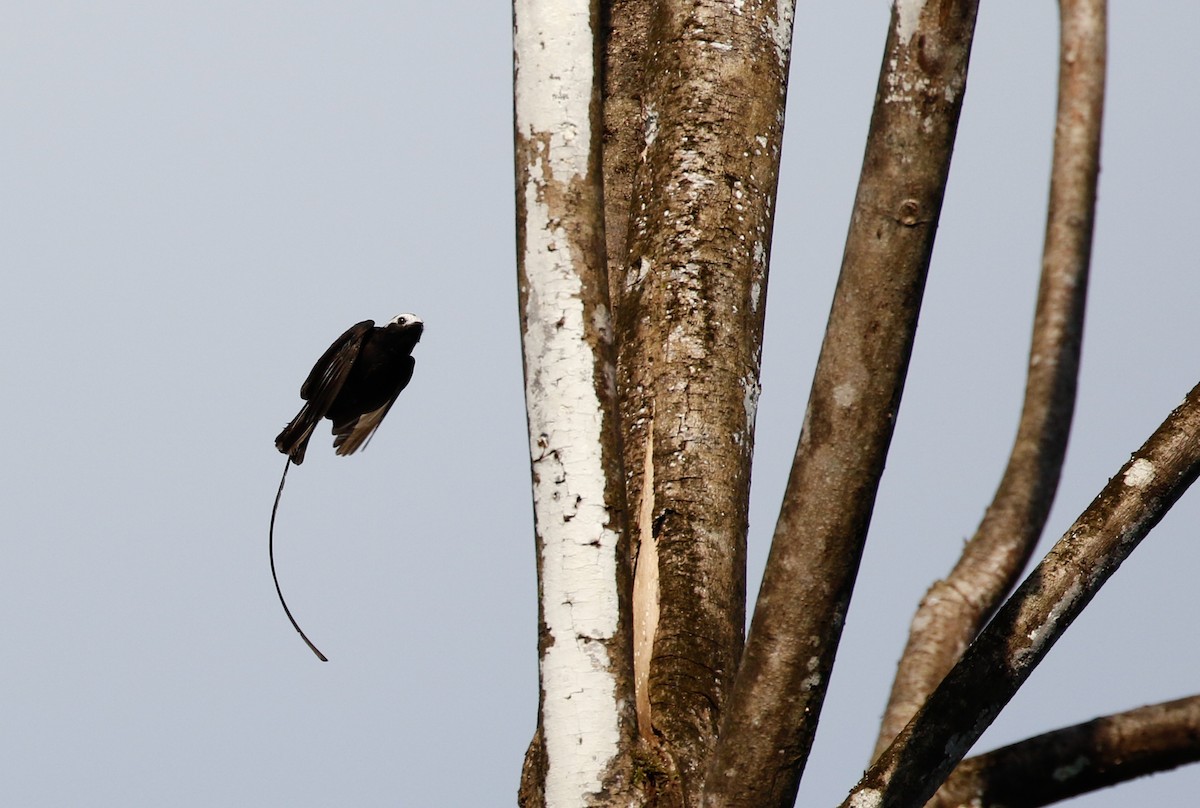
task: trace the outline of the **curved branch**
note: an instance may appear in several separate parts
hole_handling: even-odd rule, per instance
[[[714,754],[707,766],[703,806],[791,806],[815,731],[899,407],[945,187],[964,90],[977,7],[977,0],[929,0],[921,4],[899,1],[893,11],[867,144],[840,275],[803,425],[744,654]]]
[[[845,801],[842,808],[869,804],[881,808],[921,805],[928,799],[1017,691],[1052,646],[1109,577],[1200,474],[1200,388],[1199,384],[1121,469],[1000,610],[893,743],[877,759]]]
[[[1060,5],[1061,24],[1058,108],[1042,271],[1021,420],[1008,465],[989,509],[950,575],[932,586],[919,605],[897,672],[873,757],[879,754],[904,727],[956,661],[1017,580],[1043,530],[1060,478],[1074,408],[1095,210],[1105,79],[1106,30],[1104,0],[1065,0]]]
[[[1200,695],[1147,706],[1049,732],[963,761],[925,808],[956,808],[963,806],[1018,808],[1035,808],[1157,772],[1200,761]]]

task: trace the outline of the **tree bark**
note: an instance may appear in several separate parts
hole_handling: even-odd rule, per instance
[[[769,250],[780,153],[792,16],[791,3],[668,0],[654,5],[641,65],[643,125],[640,129],[626,252],[612,288],[618,304],[619,368],[627,488],[637,549],[634,595],[635,653],[642,734],[672,762],[659,783],[677,801],[696,805],[701,769],[711,748],[741,650],[745,616],[745,541]]]
[[[768,262],[780,155],[793,6],[754,0],[514,0],[514,66],[519,292],[538,564],[540,691],[538,727],[528,751],[519,792],[521,806],[790,806],[811,745],[901,397],[965,87],[977,0],[896,0],[841,274],[805,420],[744,658],[745,537]],[[1059,115],[1044,263],[1022,426],[997,496],[955,572],[927,597],[932,635],[912,637],[879,745],[899,731],[844,806],[921,805],[1091,596],[1200,472],[1200,386],[1139,451],[992,621],[903,730],[899,732],[1011,585],[1044,522],[1058,479],[1073,399],[1093,217],[1103,80],[1103,0],[1064,0]],[[991,800],[1033,805],[1200,757],[1194,699],[1071,727],[968,761],[933,804]],[[1003,787],[1014,778],[1033,784],[1024,791]]]
[[[1060,5],[1061,21],[1058,109],[1041,283],[1035,317],[1023,411],[1009,463],[991,505],[950,576],[932,585],[916,611],[908,641],[900,662],[873,757],[884,750],[925,701],[1016,582],[1042,531],[1057,489],[1067,445],[1076,393],[1096,199],[1105,80],[1106,38],[1104,0],[1064,0]]]
[[[893,743],[881,754],[843,804],[843,808],[871,805],[877,808],[906,808],[923,805],[992,721],[1099,588],[1200,474],[1200,388],[1199,384],[1108,484],[1000,610]]]
[[[1049,732],[966,760],[957,767],[926,808],[1036,808],[1133,779],[1200,760],[1200,695],[1143,707]]]
[[[976,11],[974,0],[898,4],[893,10],[864,162],[837,289],[798,445],[736,685],[706,777],[705,806],[791,806],[810,749],[859,562],[902,391],[943,196],[964,89]]]
[[[644,138],[643,96],[645,89],[643,60],[647,47],[653,5],[642,0],[602,0],[602,17],[605,30],[603,170],[607,255],[610,283],[610,296],[615,310],[620,308],[630,222],[630,209],[636,172],[641,161]]]
[[[632,784],[636,726],[633,708],[632,653],[628,615],[620,608],[631,596],[615,386],[614,354],[606,269],[600,167],[599,8],[595,0],[516,0],[514,7],[514,72],[518,282],[533,490],[539,594],[540,700],[538,730],[529,752],[519,797],[523,806],[581,806],[619,797],[628,805],[639,792]]]

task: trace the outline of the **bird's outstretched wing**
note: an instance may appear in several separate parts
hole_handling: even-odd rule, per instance
[[[298,414],[284,429],[276,439],[277,450],[288,455],[295,464],[301,464],[310,438],[315,427],[326,414],[341,390],[360,351],[365,337],[374,327],[374,320],[366,320],[355,325],[342,334],[317,361],[301,388],[301,396],[306,402]]]
[[[339,456],[350,455],[367,444],[398,397],[411,379],[416,361],[409,355],[405,364],[402,378],[394,394],[383,406],[347,421],[335,422],[333,426],[334,448]]]

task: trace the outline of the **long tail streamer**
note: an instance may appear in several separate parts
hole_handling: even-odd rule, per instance
[[[276,515],[291,459],[285,457],[285,467],[275,499],[270,521],[269,538],[269,551],[271,572],[279,599],[287,617],[301,638],[322,662],[328,662],[327,658],[309,639],[300,627],[290,611],[282,592],[276,572],[274,554],[274,530]]]

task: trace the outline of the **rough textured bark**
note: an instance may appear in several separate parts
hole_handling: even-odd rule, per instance
[[[873,757],[879,754],[904,727],[956,661],[1017,580],[1041,534],[1059,483],[1075,400],[1094,219],[1104,95],[1106,48],[1104,0],[1064,1],[1060,4],[1061,24],[1058,108],[1042,275],[1035,318],[1023,410],[1014,446],[998,490],[982,521],[950,575],[930,588],[918,608],[899,666]]]
[[[1046,733],[963,761],[925,808],[1035,808],[1150,774],[1200,760],[1200,695],[1147,706]]]
[[[692,0],[515,0],[514,12],[519,280],[539,576],[541,692],[538,728],[528,752],[518,799],[521,805],[790,805],[811,744],[900,400],[962,102],[976,0],[896,0],[839,285],[751,634],[741,666],[746,521],[766,282],[793,15],[791,2]],[[1008,471],[975,540],[945,586],[931,591],[935,640],[907,655],[916,663],[882,735],[890,737],[952,664],[1022,566],[1053,497],[1070,417],[1092,222],[1104,63],[1093,58],[1095,0],[1064,0],[1063,66],[1050,215],[1025,410]],[[851,796],[846,806],[919,805],[974,739],[1097,588],[1200,470],[1200,394],[1194,391],[1007,604]],[[1194,758],[1197,734],[1192,704],[1101,719],[965,763],[944,799],[1044,799],[1063,783],[1080,790]],[[996,790],[1018,770],[1055,760],[1029,794]]]
[[[605,31],[603,169],[607,252],[610,277],[610,294],[614,307],[619,307],[622,294],[622,268],[627,256],[627,240],[630,224],[630,207],[635,173],[640,162],[644,139],[642,106],[644,87],[643,57],[646,52],[652,5],[644,0],[605,0],[602,4],[602,19]]]
[[[633,210],[618,297],[619,371],[630,513],[638,514],[637,598],[639,654],[648,659],[642,703],[644,732],[674,763],[661,777],[663,792],[694,805],[703,763],[712,745],[741,650],[745,610],[745,540],[768,257],[781,142],[792,13],[790,2],[665,0],[654,5],[644,58],[643,127],[632,197]]]
[[[846,800],[842,808],[905,808],[924,804],[1106,580],[1200,474],[1200,389],[1198,385],[1108,484],[1000,610],[893,743],[878,758]]]
[[[610,298],[615,311],[621,310],[624,290],[622,268],[625,264],[634,179],[642,154],[644,133],[643,128],[642,97],[644,90],[643,57],[646,51],[652,5],[641,0],[609,0],[601,5],[605,29],[603,173],[604,179],[607,259],[610,283]],[[639,731],[650,749],[657,747],[650,717],[648,678],[654,630],[657,623],[657,578],[652,574],[643,574],[637,582],[631,605],[634,646],[634,680]],[[653,480],[653,451],[634,453],[633,462],[642,464],[641,469],[630,466],[629,477]],[[639,562],[644,572],[658,570],[654,544],[648,543],[644,552],[629,560],[631,567]],[[635,528],[653,518],[646,510],[652,501],[647,498],[634,505]],[[647,752],[660,758],[658,769],[668,773],[674,769],[671,760],[660,750]],[[669,791],[675,778],[668,776],[651,777]]]
[[[599,18],[596,0],[518,0],[514,5],[514,70],[518,280],[535,519],[539,593],[540,704],[538,730],[529,752],[519,797],[523,805],[581,806],[621,796],[628,805],[634,796],[632,751],[636,740],[629,622],[620,605],[629,601],[630,586],[620,445],[616,414],[614,354],[606,272],[600,168],[600,75],[596,34]]]
[[[704,806],[791,806],[812,741],[892,432],[913,341],[965,85],[977,3],[948,1],[897,5],[893,11],[866,152],[840,276],[802,430],[736,686],[706,777]]]

